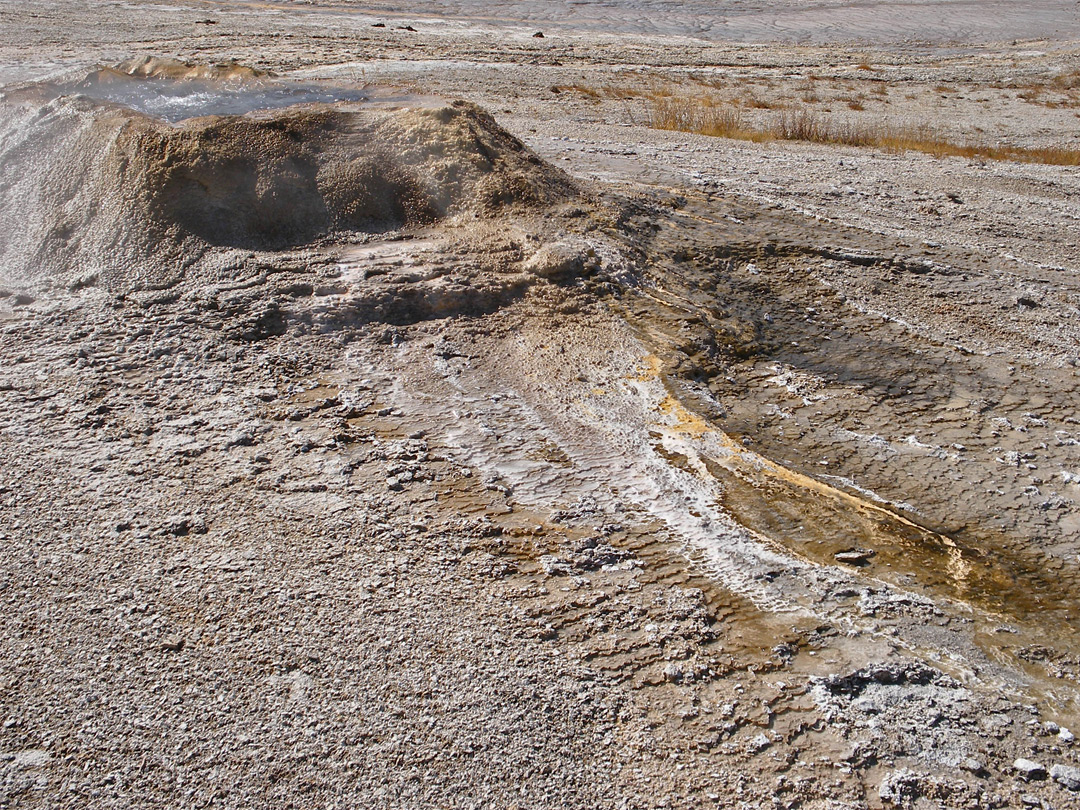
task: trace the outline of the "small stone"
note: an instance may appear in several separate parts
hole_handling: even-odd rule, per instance
[[[23,768],[39,768],[45,766],[52,758],[47,751],[39,749],[26,749],[15,754],[13,758],[13,763],[16,767]]]
[[[160,645],[160,650],[168,652],[178,652],[182,650],[184,646],[184,640],[177,636],[170,636],[163,639]]]
[[[249,447],[255,444],[255,437],[253,432],[247,429],[239,428],[227,434],[224,443],[225,448],[238,447]]]
[[[1080,791],[1080,768],[1058,764],[1051,767],[1050,774],[1051,778],[1071,791]]]
[[[899,806],[910,805],[921,793],[920,777],[909,769],[904,768],[890,773],[881,782],[878,793],[881,800],[886,803]]]
[[[185,516],[177,516],[169,519],[166,523],[165,529],[167,533],[179,537],[185,536],[189,534],[191,530],[191,526],[190,519]]]
[[[663,671],[665,681],[672,683],[678,683],[682,681],[684,677],[684,672],[681,666],[672,662],[667,664]]]
[[[570,563],[554,555],[542,555],[539,561],[542,568],[547,576],[567,576],[573,571]]]
[[[1047,775],[1045,767],[1040,764],[1025,758],[1018,758],[1013,762],[1013,767],[1022,778],[1029,781],[1036,780],[1045,779]]]
[[[1058,733],[1058,737],[1059,741],[1066,744],[1070,744],[1075,741],[1075,735],[1067,728],[1062,727]]]
[[[852,565],[862,566],[867,564],[870,558],[874,556],[876,552],[869,549],[855,547],[838,552],[833,556],[836,561]]]
[[[978,759],[970,757],[960,763],[960,767],[964,770],[974,774],[979,774],[984,772],[985,768],[985,764]]]
[[[545,36],[542,31],[537,31],[537,32],[533,34],[533,38],[544,38]]]
[[[748,745],[748,750],[752,753],[758,753],[770,747],[771,741],[768,736],[762,733],[751,739]]]
[[[561,242],[543,246],[525,262],[524,269],[540,277],[557,279],[577,275],[583,270],[585,263],[584,252],[576,246]]]

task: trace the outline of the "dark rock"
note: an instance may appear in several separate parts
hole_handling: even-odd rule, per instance
[[[821,680],[826,689],[833,694],[857,697],[872,683],[887,685],[915,685],[924,686],[932,683],[946,688],[958,686],[955,681],[940,671],[919,664],[911,663],[906,666],[894,664],[873,665],[856,671],[847,675],[831,675]]]

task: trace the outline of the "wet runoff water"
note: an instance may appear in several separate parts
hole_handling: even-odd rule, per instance
[[[271,111],[299,105],[349,103],[392,105],[407,104],[414,106],[425,103],[425,99],[389,88],[360,86],[337,82],[292,81],[273,77],[243,75],[219,77],[148,76],[134,75],[111,68],[102,68],[78,80],[53,82],[35,86],[33,92],[40,97],[84,96],[100,102],[118,105],[174,124],[197,117],[242,115],[258,111]]]
[[[263,82],[251,83],[247,82],[223,83],[204,80],[177,81],[168,79],[141,79],[133,77],[126,81],[88,87],[72,86],[68,92],[82,94],[98,100],[118,104],[173,123],[192,118],[215,115],[240,115],[257,110],[279,109],[300,104],[368,101],[372,97],[363,90],[338,87],[327,88],[307,83]]]

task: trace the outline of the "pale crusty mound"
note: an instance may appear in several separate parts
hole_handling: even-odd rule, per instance
[[[489,216],[508,207],[547,205],[575,194],[570,178],[542,162],[480,108],[464,102],[401,108],[359,104],[312,104],[244,115],[198,117],[171,124],[125,107],[75,94],[46,99],[32,88],[5,97],[0,108],[0,278],[67,283],[91,277],[112,288],[155,287],[173,283],[192,267],[216,256],[221,265],[221,249],[272,250],[305,244],[330,234],[384,232],[456,216]],[[93,81],[109,81],[116,75],[243,81],[245,72],[233,65],[214,69],[144,61],[93,74]]]

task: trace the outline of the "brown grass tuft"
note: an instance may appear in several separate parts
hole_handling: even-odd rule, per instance
[[[657,129],[692,132],[704,135],[754,141],[764,141],[774,138],[768,133],[744,125],[741,110],[731,105],[718,105],[707,99],[658,99],[653,102],[648,110],[647,125]]]
[[[709,98],[655,98],[648,107],[646,123],[654,128],[758,142],[777,140],[796,140],[814,143],[872,148],[893,152],[917,151],[939,157],[951,156],[972,159],[1001,160],[1071,166],[1080,165],[1080,150],[1067,148],[1031,148],[970,142],[962,143],[953,142],[936,133],[928,126],[898,126],[864,124],[848,121],[835,121],[830,116],[808,109],[779,111],[770,121],[759,123],[746,122],[738,108]]]

